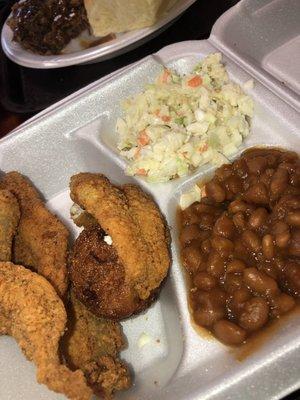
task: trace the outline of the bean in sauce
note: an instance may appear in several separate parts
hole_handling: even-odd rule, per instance
[[[300,159],[296,153],[272,148],[255,148],[247,151],[238,159],[231,164],[220,167],[211,181],[206,184],[205,195],[200,202],[196,202],[181,213],[181,234],[180,239],[183,264],[190,278],[190,303],[195,323],[208,329],[222,342],[229,345],[240,345],[274,319],[279,317],[293,309],[300,294]]]

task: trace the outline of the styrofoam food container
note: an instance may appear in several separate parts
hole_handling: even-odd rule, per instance
[[[116,38],[110,41],[87,49],[83,49],[81,42],[91,42],[100,38],[89,35],[86,31],[70,42],[60,55],[43,55],[35,54],[21,47],[19,43],[12,41],[13,33],[9,26],[5,23],[2,30],[1,39],[2,47],[7,57],[18,64],[26,67],[43,69],[58,68],[77,64],[94,63],[111,58],[131,50],[154,37],[169,26],[173,22],[188,8],[197,0],[178,0],[172,8],[154,25],[150,27],[119,34],[116,35]]]
[[[208,54],[220,50],[221,44],[225,63],[231,79],[242,84],[253,78],[256,86],[249,93],[255,100],[255,115],[252,126],[252,131],[240,151],[254,145],[275,145],[300,152],[299,114],[296,109],[299,105],[296,94],[275,85],[276,77],[263,72],[263,64],[259,73],[246,62],[246,48],[239,43],[236,47],[237,53],[243,50],[245,57],[232,56],[230,49],[222,39],[222,29],[235,19],[233,26],[247,13],[262,12],[257,2],[245,0],[222,16],[215,26],[211,37],[206,41],[183,42],[166,47],[159,52],[94,83],[44,111],[0,141],[0,169],[4,171],[17,170],[29,177],[43,194],[48,206],[62,219],[75,235],[74,227],[69,217],[70,202],[68,185],[70,176],[79,172],[100,172],[106,175],[115,183],[135,182],[151,193],[166,217],[171,229],[173,262],[170,276],[158,300],[146,313],[122,323],[129,346],[121,355],[134,369],[134,386],[129,391],[119,394],[116,398],[152,400],[197,400],[273,400],[278,399],[300,387],[300,317],[298,313],[285,321],[262,346],[241,362],[237,360],[231,350],[216,340],[201,336],[192,327],[188,310],[185,282],[179,260],[178,233],[176,225],[176,211],[180,194],[207,175],[212,169],[208,166],[201,167],[192,175],[163,184],[150,184],[138,178],[124,176],[125,161],[116,153],[116,136],[114,129],[116,119],[120,112],[120,99],[140,91],[146,83],[153,80],[164,64],[183,73],[191,69],[194,64]],[[48,391],[46,387],[36,383],[34,365],[26,361],[12,338],[0,336],[0,398],[5,400],[60,399],[65,397]],[[138,340],[143,331],[151,337],[150,342],[141,349],[138,345]],[[269,12],[276,12],[280,1],[262,1],[264,7],[269,6]],[[252,58],[253,65],[260,60]],[[250,4],[257,7],[249,9]]]

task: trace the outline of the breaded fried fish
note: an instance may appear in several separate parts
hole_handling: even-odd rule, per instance
[[[142,236],[146,242],[149,250],[152,255],[154,264],[153,270],[149,275],[149,287],[154,288],[158,287],[166,275],[166,272],[170,264],[170,250],[169,252],[170,236],[169,231],[166,227],[166,224],[162,217],[160,210],[151,198],[137,186],[133,185],[124,185],[122,189],[125,194],[131,214],[136,223],[140,227],[140,231]]]
[[[65,394],[68,398],[76,400],[90,400],[93,391],[88,387],[82,371],[78,370],[73,372],[60,362],[59,349],[59,342],[66,328],[67,316],[63,303],[50,283],[41,276],[23,267],[6,262],[0,262],[0,334],[5,334],[13,336],[28,359],[34,362],[37,368],[37,381],[48,386],[48,388],[56,392]]]
[[[62,298],[67,290],[68,283],[66,262],[67,254],[68,239],[69,233],[66,227],[46,208],[37,191],[26,178],[17,172],[10,172],[5,175],[0,183],[0,187],[3,187],[11,192],[17,198],[21,212],[21,216],[15,239],[13,261],[29,267],[45,277],[54,287]]]
[[[80,254],[87,255],[88,242],[94,241],[89,238],[76,245],[71,260],[71,279],[74,285],[74,290],[79,299],[93,312],[100,316],[109,316],[101,309],[103,304],[111,308],[111,314],[115,313],[114,319],[124,318],[144,308],[152,298],[167,275],[170,264],[169,245],[169,236],[165,221],[156,205],[151,198],[135,186],[127,185],[123,188],[119,188],[111,184],[107,178],[101,174],[81,173],[72,177],[70,186],[72,200],[96,219],[100,227],[112,238],[115,254],[112,252],[108,263],[102,267],[103,273],[107,275],[106,284],[99,283],[102,289],[91,291],[91,280],[83,280],[93,263],[86,264],[80,261]],[[123,313],[118,305],[122,289],[127,299],[134,299],[137,309],[125,307]],[[114,305],[118,306],[118,310],[114,310]],[[90,257],[95,253],[92,249]],[[77,262],[75,253],[79,255]],[[104,260],[100,260],[103,266]],[[101,297],[98,296],[101,290]],[[141,302],[144,302],[140,308]]]
[[[128,369],[118,358],[118,353],[125,347],[124,339],[121,331],[121,327],[118,323],[96,317],[90,312],[86,308],[72,293],[70,302],[69,313],[70,319],[68,329],[63,341],[64,354],[66,358],[68,365],[73,368],[78,368],[83,371],[89,384],[97,395],[106,399],[110,399],[114,391],[124,390],[129,388],[131,381]]]
[[[20,216],[20,212],[17,200],[12,193],[6,190],[0,190],[0,261],[11,261],[12,251],[12,245],[14,236],[19,222]]]
[[[125,195],[121,190],[111,184],[107,178],[100,174],[82,173],[72,177],[70,187],[72,200],[89,213],[94,216],[103,229],[111,236],[120,258],[126,267],[126,279],[138,292],[141,298],[148,298],[151,289],[148,286],[148,274],[151,267],[152,258],[148,251],[146,243],[142,240],[139,227],[135,222],[130,212]]]

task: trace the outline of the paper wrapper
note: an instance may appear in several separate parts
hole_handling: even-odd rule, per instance
[[[84,0],[88,18],[90,24],[94,35],[97,36],[105,36],[111,33],[117,33],[124,32],[136,29],[140,29],[155,24],[160,17],[171,7],[172,7],[177,0]]]

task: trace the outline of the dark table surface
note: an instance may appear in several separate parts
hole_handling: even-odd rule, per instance
[[[19,66],[8,59],[0,48],[0,100],[2,107],[2,112],[7,120],[4,124],[0,122],[0,137],[12,129],[21,121],[52,104],[71,93],[107,74],[157,51],[163,47],[172,43],[187,40],[199,40],[208,38],[212,27],[218,17],[237,2],[237,0],[198,0],[172,25],[158,36],[139,47],[115,58],[95,64],[81,65],[49,70],[39,70]],[[0,20],[2,26],[10,11],[10,6],[16,1],[12,0],[0,0]],[[0,114],[2,122],[4,117]]]
[[[157,51],[163,47],[172,43],[187,40],[199,40],[208,38],[212,27],[219,16],[232,6],[236,4],[239,0],[198,0],[172,25],[158,36],[139,47],[115,58],[95,64],[82,65],[50,70],[37,70],[19,66],[8,59],[0,48],[0,138],[19,125],[34,114],[88,84],[120,68]],[[4,23],[11,6],[16,0],[0,0],[0,27]],[[300,400],[300,390],[284,398],[284,400]]]

